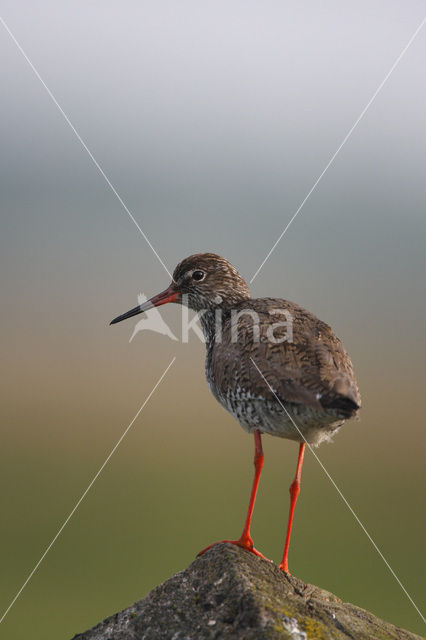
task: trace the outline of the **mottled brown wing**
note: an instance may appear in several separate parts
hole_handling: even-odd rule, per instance
[[[234,316],[234,340],[232,336],[231,320],[224,326],[222,343],[215,346],[212,363],[216,383],[225,380],[228,387],[239,387],[272,399],[274,395],[253,364],[252,358],[278,397],[284,402],[296,403],[314,408],[337,409],[345,418],[353,415],[360,406],[360,397],[351,361],[341,342],[329,326],[301,307],[285,300],[268,298],[248,300],[238,306],[239,317]],[[286,316],[271,312],[275,309],[281,309],[287,312]],[[259,318],[259,332],[258,337],[253,322]],[[235,322],[238,330],[238,340],[235,341]]]

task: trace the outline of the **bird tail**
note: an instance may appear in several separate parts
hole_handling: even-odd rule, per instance
[[[338,394],[333,394],[332,398],[325,396],[320,400],[321,405],[326,409],[333,409],[339,411],[342,415],[343,418],[348,419],[354,417],[357,413],[360,408],[360,404],[353,398],[346,395]]]

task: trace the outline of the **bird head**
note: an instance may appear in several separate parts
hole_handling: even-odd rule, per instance
[[[190,256],[181,261],[174,270],[172,282],[168,288],[141,304],[113,320],[110,324],[114,324],[155,307],[171,302],[185,305],[195,311],[214,308],[218,306],[231,306],[251,297],[247,285],[236,269],[225,259],[213,253],[203,253]]]

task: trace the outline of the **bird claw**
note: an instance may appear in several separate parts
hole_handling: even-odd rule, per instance
[[[254,547],[252,539],[243,540],[242,538],[238,540],[223,540],[212,544],[203,549],[196,555],[200,556],[217,544],[232,544],[240,547],[269,562],[273,562],[266,557]]]
[[[289,570],[288,567],[288,565],[283,565],[285,564],[281,563],[277,566],[279,566],[279,570],[280,569],[287,574],[291,576],[292,575]]]

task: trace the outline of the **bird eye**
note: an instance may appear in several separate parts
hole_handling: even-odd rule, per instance
[[[192,278],[193,280],[200,281],[204,279],[205,275],[205,273],[201,270],[195,270],[192,274]]]

